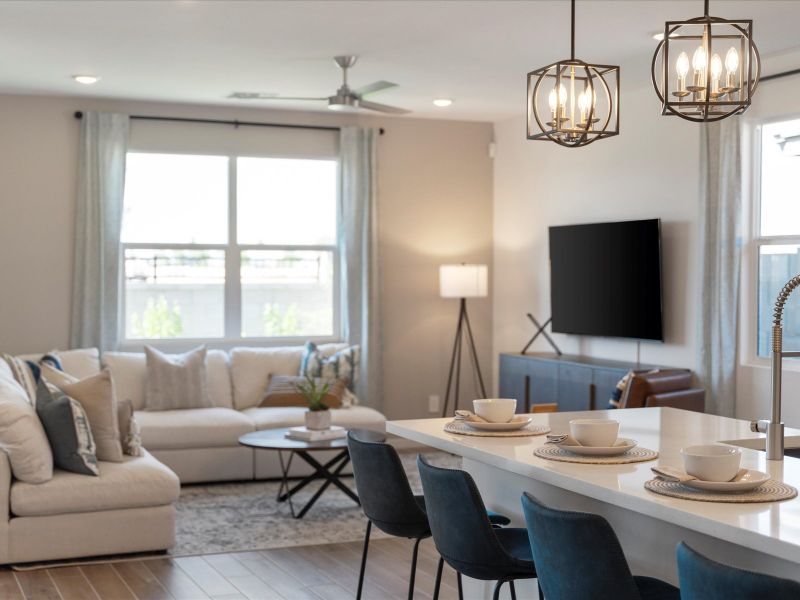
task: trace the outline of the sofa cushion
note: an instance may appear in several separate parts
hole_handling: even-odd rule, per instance
[[[130,399],[136,411],[145,409],[145,385],[147,373],[145,353],[115,352],[110,351],[103,354],[103,362],[111,371],[114,378],[117,395],[120,400]],[[208,350],[206,357],[207,381],[209,394],[215,407],[233,408],[230,373],[227,354],[221,350]]]
[[[11,513],[17,516],[38,516],[159,506],[173,503],[179,498],[179,480],[173,472],[147,453],[140,457],[126,456],[121,463],[99,462],[99,477],[89,477],[56,469],[52,479],[45,483],[34,485],[16,481],[11,485],[10,499]]]
[[[182,449],[237,446],[239,436],[256,429],[249,417],[235,410],[223,408],[206,408],[160,411],[137,411],[135,415],[141,431],[142,445],[149,450]]]
[[[158,410],[173,410],[195,408],[209,408],[213,406],[208,390],[206,360],[207,348],[203,345],[182,354],[165,354],[150,346],[145,346],[146,363],[147,367],[145,390],[145,409],[149,411]]]
[[[79,379],[83,379],[99,373],[101,369],[99,355],[99,350],[96,348],[85,348],[64,351],[54,350],[46,353],[56,357],[59,361],[63,370],[73,376]],[[18,358],[38,363],[44,355],[40,354],[19,355]]]
[[[302,346],[262,348],[239,347],[231,350],[230,361],[234,408],[241,410],[253,407],[257,407],[261,402],[267,389],[270,375],[300,375],[300,365],[304,350]],[[329,356],[337,351],[347,347],[346,343],[320,345],[318,349],[323,356]]]
[[[260,408],[245,409],[243,413],[252,419],[257,430],[300,426],[304,424],[304,418],[305,408],[297,407],[278,407]],[[385,427],[386,416],[371,408],[363,406],[354,406],[346,409],[330,409],[332,424],[348,428],[358,428],[371,429],[383,431]]]
[[[6,368],[0,368],[0,449],[7,454],[13,475],[19,480],[32,483],[41,483],[49,480],[53,475],[53,455],[43,427],[25,392]]]

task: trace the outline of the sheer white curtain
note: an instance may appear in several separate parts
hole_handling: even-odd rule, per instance
[[[731,118],[701,126],[701,179],[700,248],[702,255],[700,278],[699,375],[707,391],[706,410],[715,414],[733,417],[736,404],[736,383],[739,280],[741,257],[740,221],[741,215],[741,176],[742,170],[740,124],[738,119]]]
[[[129,130],[129,119],[127,115],[96,112],[85,112],[81,121],[75,225],[74,261],[70,342],[71,347],[96,346],[102,350],[113,349],[118,342],[120,281],[120,243],[123,203],[125,164]]]
[[[361,367],[357,394],[362,402],[378,408],[382,401],[380,316],[378,268],[377,217],[377,129],[343,126],[340,139],[340,184],[339,229],[342,280],[341,291],[344,338],[351,344],[358,344],[361,348]]]

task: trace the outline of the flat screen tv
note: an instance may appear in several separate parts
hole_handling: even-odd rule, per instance
[[[619,337],[663,341],[660,219],[561,226],[549,227],[549,242],[551,283],[552,331],[561,333],[608,337]]]

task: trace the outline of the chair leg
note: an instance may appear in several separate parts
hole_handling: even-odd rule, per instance
[[[500,590],[505,580],[501,579],[499,580],[498,580],[495,586],[493,596],[493,600],[499,600],[500,596]]]
[[[363,548],[362,558],[357,591],[356,599],[360,600],[362,595],[363,582],[365,573],[365,569],[367,558],[369,541],[371,530],[371,520],[368,520]]]
[[[417,538],[414,545],[409,583],[408,596],[408,600],[413,600],[414,589],[416,568],[418,555],[418,547],[423,538]]]
[[[463,600],[463,599],[462,577],[460,572],[457,572],[457,578],[458,598],[459,600]]]
[[[538,577],[537,578],[537,588],[538,592],[539,600],[544,600],[544,596]]]
[[[440,589],[444,560],[440,557],[438,564],[433,597],[433,600],[438,600]]]
[[[512,579],[509,583],[511,596],[511,600],[516,600],[516,596],[514,582]]]

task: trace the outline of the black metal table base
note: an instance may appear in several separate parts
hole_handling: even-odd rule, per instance
[[[277,502],[283,502],[288,501],[293,518],[298,519],[303,518],[331,484],[337,487],[360,506],[358,496],[346,485],[341,480],[341,472],[350,462],[349,451],[345,448],[333,458],[323,464],[310,455],[308,451],[300,450],[291,450],[288,461],[284,461],[283,451],[278,451],[282,474],[282,478],[277,495]],[[313,468],[314,472],[291,487],[289,485],[289,472],[294,455],[297,455]],[[311,482],[324,479],[325,481],[300,511],[296,512],[291,498]]]

